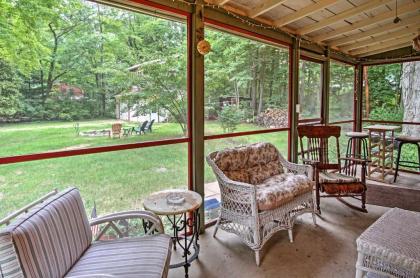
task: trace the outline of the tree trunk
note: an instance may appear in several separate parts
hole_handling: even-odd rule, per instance
[[[403,70],[401,78],[402,102],[404,113],[403,117],[403,121],[410,122],[420,122],[420,61],[413,62],[403,63]],[[403,125],[403,133],[410,136],[420,136],[420,125]]]

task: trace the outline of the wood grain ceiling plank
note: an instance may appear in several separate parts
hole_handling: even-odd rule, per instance
[[[411,43],[412,39],[414,36],[410,34],[407,35],[396,39],[395,39],[378,44],[379,45],[368,46],[354,50],[355,51],[349,51],[348,53],[352,55],[359,55],[374,51],[379,50],[397,45],[409,42]]]
[[[389,51],[402,48],[404,47],[411,46],[412,44],[412,42],[407,42],[400,44],[391,46],[376,50],[364,53],[364,54],[359,55],[359,57],[364,57],[373,55]]]
[[[411,34],[414,38],[417,33],[420,27],[418,26],[410,26],[412,27],[407,27],[397,31],[386,33],[382,35],[375,37],[371,38],[368,40],[361,42],[357,42],[353,44],[345,46],[338,48],[342,51],[345,52],[367,46],[376,44],[381,42],[390,40],[406,35]]]
[[[379,6],[388,3],[394,0],[371,0],[361,5],[350,9],[349,9],[336,15],[320,21],[314,24],[309,25],[297,31],[300,35],[304,35],[323,28],[332,24],[363,12],[366,12]]]
[[[263,14],[273,9],[278,6],[287,1],[288,0],[265,0],[260,4],[253,8],[250,12],[248,16],[251,18],[254,18]]]
[[[348,32],[377,23],[390,19],[395,17],[395,11],[391,10],[392,11],[385,12],[370,18],[356,22],[351,25],[345,27],[339,28],[334,31],[323,34],[324,35],[314,36],[312,39],[316,42],[321,42],[338,36]],[[420,1],[412,3],[410,3],[402,6],[398,8],[398,14],[400,15],[418,10],[420,9]]]
[[[362,41],[368,39],[373,35],[377,35],[385,32],[403,28],[408,27],[420,25],[420,15],[404,19],[400,22],[396,24],[392,22],[376,28],[371,29],[367,31],[352,35],[342,38],[328,42],[329,47],[335,47],[355,42],[356,41]]]
[[[336,3],[339,0],[322,0],[318,2],[305,7],[294,12],[279,19],[274,21],[274,25],[278,27],[281,27],[288,24],[303,18],[318,11],[323,9]]]

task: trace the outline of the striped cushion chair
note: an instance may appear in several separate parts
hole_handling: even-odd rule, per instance
[[[117,213],[97,218],[89,224],[79,191],[75,188],[70,188],[50,198],[19,217],[15,221],[0,232],[0,277],[12,278],[17,277],[43,278],[68,277],[166,277],[168,270],[171,253],[171,238],[163,233],[163,227],[160,219],[150,212],[132,211]],[[136,237],[130,237],[129,231],[133,230],[129,225],[138,220],[142,231],[136,231]],[[98,230],[97,236],[93,239],[92,230]],[[90,229],[95,226],[99,229]],[[112,227],[113,233],[109,235]],[[121,225],[127,229],[120,228]]]

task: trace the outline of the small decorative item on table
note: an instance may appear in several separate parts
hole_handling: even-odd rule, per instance
[[[158,192],[152,194],[145,199],[143,204],[145,209],[153,212],[158,215],[167,217],[172,226],[173,233],[172,238],[174,250],[179,246],[183,252],[183,257],[184,261],[176,264],[171,264],[170,268],[184,267],[185,271],[185,277],[188,277],[188,269],[193,261],[198,258],[200,247],[198,243],[200,226],[200,216],[198,210],[202,203],[202,198],[198,193],[187,190],[166,190]],[[194,253],[191,252],[191,246],[194,250]],[[190,236],[186,236],[186,234],[190,234]]]

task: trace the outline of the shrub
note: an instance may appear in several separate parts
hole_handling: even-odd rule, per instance
[[[241,110],[240,110],[235,106],[230,105],[232,106],[227,106],[223,107],[222,111],[221,111],[219,119],[222,127],[224,130],[224,132],[233,132],[236,130],[237,126],[241,121],[243,118],[243,114]]]

